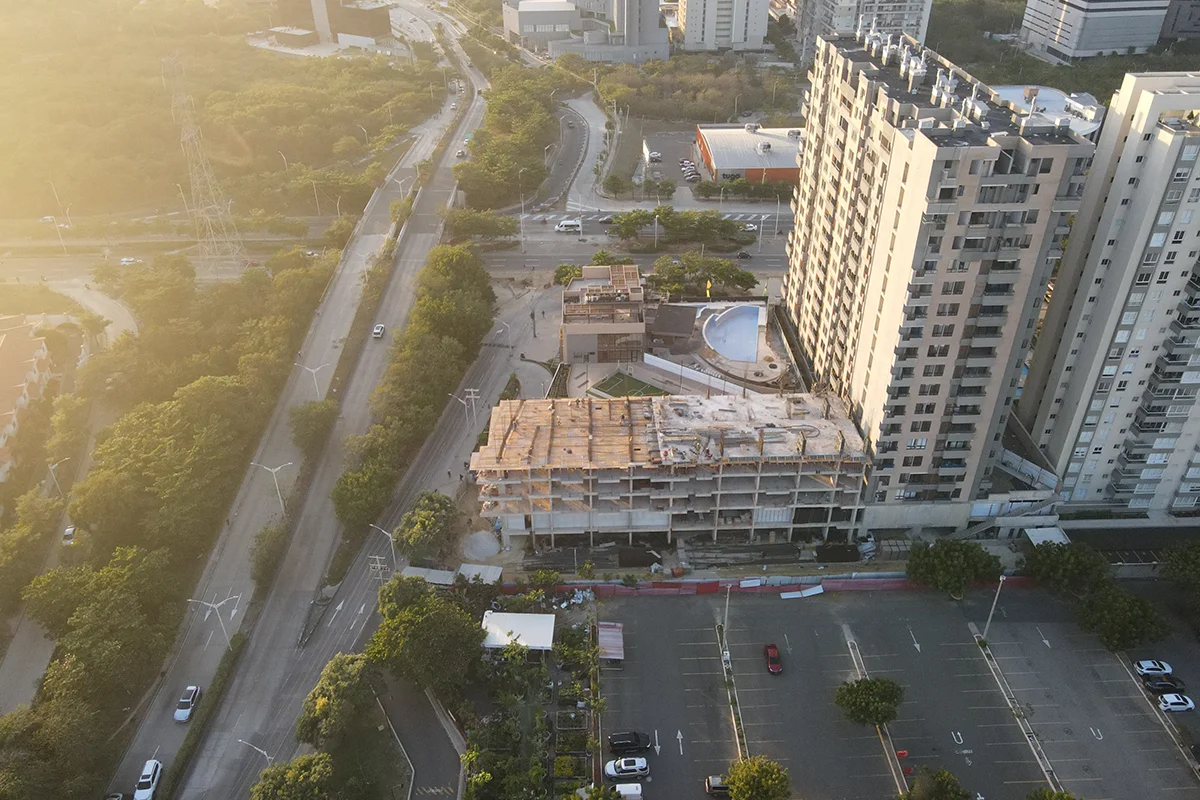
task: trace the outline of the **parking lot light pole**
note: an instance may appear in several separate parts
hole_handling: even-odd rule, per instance
[[[729,584],[726,588],[727,595],[724,613],[723,626],[723,634],[727,640],[728,619],[730,596],[733,585]]]
[[[999,581],[984,628],[981,638],[986,641],[987,636],[995,609],[1006,577],[1003,574],[999,576]]]

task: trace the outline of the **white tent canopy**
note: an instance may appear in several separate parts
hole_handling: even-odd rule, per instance
[[[1030,541],[1035,546],[1045,543],[1049,543],[1070,544],[1070,539],[1060,527],[1054,526],[1050,527],[1023,528],[1023,531]]]
[[[484,612],[482,626],[486,633],[483,647],[490,649],[500,649],[514,642],[536,651],[548,651],[552,649],[555,618],[554,614],[538,614],[497,612],[488,610]]]

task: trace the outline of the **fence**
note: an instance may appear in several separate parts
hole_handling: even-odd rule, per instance
[[[643,359],[646,366],[654,368],[671,375],[683,377],[706,386],[715,391],[724,394],[739,394],[744,390],[741,386],[718,377],[675,363],[654,355],[646,353]]]

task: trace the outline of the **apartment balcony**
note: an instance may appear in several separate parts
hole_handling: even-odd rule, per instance
[[[1200,314],[1192,314],[1185,317],[1178,317],[1172,320],[1170,324],[1170,328],[1172,335],[1178,335],[1184,332],[1200,331]]]
[[[946,434],[974,434],[976,429],[975,422],[953,423],[943,425],[939,432]]]
[[[1194,335],[1190,336],[1177,335],[1166,338],[1163,343],[1163,350],[1170,354],[1179,353],[1195,353],[1200,346],[1200,337]]]

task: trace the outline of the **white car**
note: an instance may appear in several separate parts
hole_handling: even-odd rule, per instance
[[[1159,709],[1165,712],[1177,712],[1190,711],[1195,709],[1195,704],[1189,697],[1179,694],[1164,694],[1159,697]]]
[[[1172,669],[1171,665],[1165,662],[1157,660],[1145,660],[1135,662],[1134,665],[1137,674],[1141,676],[1163,676],[1172,674]]]
[[[377,324],[373,329],[372,333],[372,337],[376,339],[380,339],[384,336],[385,330],[385,326],[382,324]]]
[[[751,223],[747,223],[742,226],[742,230],[746,232],[754,232],[758,231],[758,225]]]
[[[628,757],[609,761],[605,766],[605,775],[611,779],[637,779],[648,776],[650,771],[647,760],[641,757]]]
[[[43,223],[54,223],[56,219],[52,216],[43,216],[40,221]]]
[[[61,539],[62,546],[66,547],[70,547],[74,545],[76,540],[77,527],[74,525],[69,525],[63,532]]]
[[[457,110],[458,106],[457,107],[457,103],[452,103],[450,107],[452,111],[453,110]]]
[[[124,266],[133,265],[141,262],[140,260],[135,258],[129,257],[125,257],[120,259],[120,265]]]
[[[134,791],[133,800],[153,800],[158,786],[161,781],[163,770],[163,766],[161,762],[155,759],[149,759],[145,764]]]
[[[190,718],[195,707],[198,703],[202,693],[200,687],[194,686],[187,686],[178,703],[174,715],[174,720],[178,722],[187,722]]]

